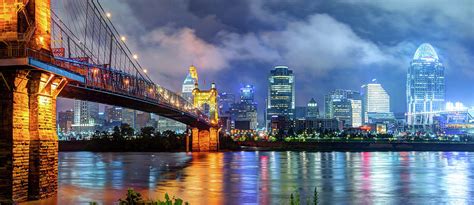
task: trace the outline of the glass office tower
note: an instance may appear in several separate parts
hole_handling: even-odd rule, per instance
[[[289,119],[294,119],[295,101],[295,81],[293,71],[289,70],[287,66],[276,66],[271,72],[269,78],[268,97],[266,114],[267,112],[266,121],[266,127],[271,120],[272,116],[283,116]]]
[[[444,71],[445,69],[433,47],[430,44],[424,43],[416,50],[415,54],[408,70],[407,79],[407,88],[406,92],[407,96],[407,124],[412,128],[417,129],[430,127],[433,123],[433,116],[443,110],[445,102],[445,80]]]

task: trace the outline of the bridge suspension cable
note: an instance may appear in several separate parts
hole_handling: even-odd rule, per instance
[[[87,86],[91,86],[98,89],[111,90],[122,93],[127,92],[139,97],[152,98],[156,98],[161,102],[165,102],[173,107],[191,112],[198,116],[202,116],[201,111],[194,108],[192,104],[177,94],[157,84],[155,84],[148,74],[146,69],[141,66],[136,56],[127,45],[124,38],[118,31],[111,20],[111,14],[107,12],[97,0],[52,0],[51,31],[51,45],[54,58],[61,61],[63,67],[68,67],[76,70],[87,76],[88,81]],[[78,66],[85,69],[77,69],[73,66]]]

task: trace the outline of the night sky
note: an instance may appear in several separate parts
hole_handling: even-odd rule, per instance
[[[424,42],[432,44],[446,68],[447,101],[460,101],[469,106],[474,106],[474,67],[471,63],[474,59],[474,1],[400,0],[386,1],[360,0],[326,1],[306,0],[275,0],[271,1],[247,0],[220,1],[216,0],[101,0],[103,7],[112,14],[112,21],[121,33],[127,37],[127,43],[139,56],[139,60],[148,70],[155,82],[176,91],[180,90],[189,66],[193,64],[197,67],[201,85],[206,82],[206,88],[213,81],[220,92],[232,92],[237,94],[240,87],[245,84],[255,84],[260,120],[263,115],[264,104],[267,93],[267,80],[269,72],[275,65],[288,65],[296,74],[296,105],[305,105],[311,97],[316,98],[322,112],[324,93],[337,88],[359,90],[361,85],[375,78],[388,92],[391,97],[391,107],[393,112],[405,112],[405,89],[407,69],[417,47]],[[65,108],[68,103],[62,101],[59,106]]]

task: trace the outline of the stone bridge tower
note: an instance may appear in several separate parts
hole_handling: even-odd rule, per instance
[[[56,194],[57,188],[57,156],[58,146],[56,128],[56,98],[60,91],[67,83],[67,79],[18,63],[27,61],[28,53],[27,49],[38,51],[44,54],[51,54],[51,13],[50,0],[2,0],[0,4],[0,177],[0,204],[5,204],[21,202],[28,200],[47,198]]]
[[[197,82],[193,91],[193,101],[194,107],[202,108],[204,106],[208,106],[209,110],[209,116],[211,127],[207,130],[200,130],[197,128],[192,128],[192,151],[217,151],[219,142],[218,111],[218,105],[217,101],[218,93],[214,83],[211,84],[211,90],[199,90]]]

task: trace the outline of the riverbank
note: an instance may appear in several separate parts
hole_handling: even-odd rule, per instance
[[[288,142],[274,142],[252,141],[237,142],[242,150],[254,151],[258,150],[259,151],[352,151],[356,152],[363,151],[467,151],[471,152],[474,151],[474,143],[460,143],[438,142],[386,142],[388,141],[380,142],[359,142],[355,141],[341,142]]]
[[[185,151],[185,143],[183,142],[174,140],[170,141],[162,141],[156,140],[154,143],[150,140],[126,140],[120,141],[98,140],[76,140],[74,141],[59,141],[58,151],[63,152],[86,151],[97,152],[180,152]]]
[[[94,152],[186,152],[186,142],[184,137],[157,137],[155,138],[141,138],[126,140],[112,140],[104,138],[100,139],[84,140],[60,141],[58,149],[61,152],[89,151]],[[241,151],[240,146],[229,138],[220,138],[220,151]]]
[[[248,141],[231,143],[223,141],[221,143],[221,151],[309,151],[347,151],[351,152],[370,151],[465,151],[474,152],[474,143],[460,143],[438,142],[391,142],[383,141],[379,142],[349,141],[345,142],[337,141],[315,142],[275,142],[253,141]],[[177,143],[172,146],[165,146],[161,143],[154,144],[149,142],[146,143],[137,141],[131,142],[118,142],[112,141],[102,142],[81,140],[83,141],[59,141],[59,151],[67,152],[74,151],[112,152],[186,152],[184,144]]]

